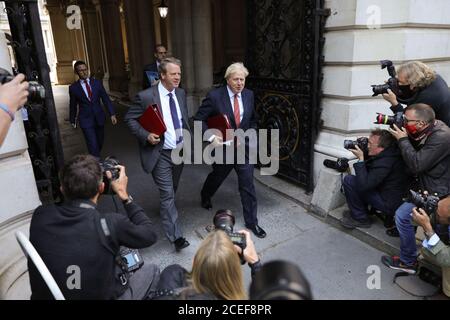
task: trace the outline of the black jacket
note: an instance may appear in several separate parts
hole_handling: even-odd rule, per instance
[[[436,78],[428,87],[426,87],[417,92],[413,97],[404,100],[398,99],[401,103],[408,105],[408,106],[417,103],[424,103],[430,105],[436,113],[436,119],[441,120],[450,127],[450,91],[448,86],[444,79],[438,74]],[[395,112],[404,110],[400,104],[390,108]]]
[[[379,154],[363,162],[359,162],[354,164],[358,190],[364,193],[374,191],[378,192],[389,208],[391,208],[392,214],[402,204],[403,198],[406,194],[411,180],[406,166],[402,159],[400,151],[396,144],[384,150]]]
[[[399,139],[399,146],[401,150],[403,158],[405,162],[413,174],[418,177],[421,190],[434,194],[435,192],[440,197],[450,194],[450,128],[441,121],[437,120],[430,134],[420,142],[418,146],[414,147],[408,138]]]
[[[112,213],[101,215],[91,201],[76,201],[59,206],[41,206],[36,209],[31,220],[30,231],[30,240],[55,279],[65,298],[69,300],[77,299],[90,300],[114,299],[121,295],[126,288],[119,283],[116,275],[118,270],[113,252],[117,253],[120,245],[132,248],[142,248],[147,247],[155,243],[157,238],[153,225],[141,207],[133,203],[124,206],[128,216],[124,214]],[[32,295],[31,299],[54,299],[31,260],[29,260],[28,265]],[[105,241],[104,233],[99,229],[100,217],[105,219],[111,234],[110,241]],[[67,283],[76,284],[76,272],[70,269],[71,266],[76,266],[80,275],[80,289],[69,289]]]

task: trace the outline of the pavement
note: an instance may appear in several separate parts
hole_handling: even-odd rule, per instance
[[[339,220],[344,208],[339,208],[322,217],[309,211],[311,196],[299,187],[274,176],[262,176],[255,169],[255,184],[258,201],[258,217],[260,224],[267,232],[268,236],[263,239],[253,238],[258,252],[263,262],[277,259],[288,260],[298,265],[310,282],[315,299],[372,300],[399,300],[418,299],[391,282],[396,272],[383,266],[380,261],[382,254],[399,253],[399,239],[386,236],[381,222],[376,222],[372,228],[349,231],[340,227]],[[223,208],[231,209],[236,215],[235,231],[244,228],[240,199],[237,187],[237,177],[234,172],[227,178],[213,198],[213,210],[206,210],[200,207],[200,189],[211,167],[205,165],[185,165],[176,198],[180,222],[190,246],[178,253],[163,234],[159,214],[159,192],[151,177],[142,170],[138,153],[138,145],[136,140],[122,121],[128,107],[119,101],[115,102],[118,113],[119,124],[114,129],[110,123],[106,124],[105,145],[101,156],[115,156],[126,168],[129,179],[129,192],[133,197],[145,210],[158,229],[159,241],[154,245],[140,251],[147,263],[155,263],[162,269],[171,264],[177,263],[190,270],[196,250],[207,233],[205,227],[211,224],[214,212]],[[68,115],[67,86],[54,86],[54,94],[66,160],[75,154],[87,152],[80,130],[73,130],[67,121]],[[112,196],[102,196],[99,203],[99,209],[104,212],[117,210]],[[245,283],[248,287],[251,280],[249,267],[244,266]],[[369,285],[375,276],[375,287]],[[123,210],[119,201],[118,209]]]

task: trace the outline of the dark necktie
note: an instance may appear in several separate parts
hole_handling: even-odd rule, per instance
[[[84,80],[88,94],[90,100],[92,100],[92,91],[90,86],[87,80],[88,79]]]
[[[176,135],[176,143],[177,145],[183,141],[183,138],[181,134],[181,128],[177,110],[175,102],[173,98],[173,94],[169,92],[168,97],[169,95],[169,102],[172,120]]]

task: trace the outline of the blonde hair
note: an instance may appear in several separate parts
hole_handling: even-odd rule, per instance
[[[409,84],[416,88],[420,89],[429,86],[436,78],[436,72],[429,67],[425,64],[419,61],[410,61],[399,66],[397,72],[398,74],[403,73],[409,82]]]
[[[226,71],[225,74],[224,78],[227,79],[233,74],[237,72],[243,72],[246,78],[249,74],[249,72],[242,62],[236,62],[238,63],[234,63],[229,66]]]
[[[199,293],[209,293],[220,299],[231,300],[239,300],[248,299],[244,287],[242,270],[239,257],[230,238],[223,231],[219,230],[209,234],[202,242],[194,258],[191,279],[193,288]]]

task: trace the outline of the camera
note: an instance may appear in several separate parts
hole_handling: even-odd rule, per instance
[[[233,243],[238,246],[243,250],[246,248],[246,238],[244,234],[232,232],[235,224],[235,218],[231,211],[222,209],[222,210],[217,211],[213,219],[214,226],[216,230],[221,230],[225,232],[229,237]]]
[[[438,206],[439,198],[437,195],[429,195],[417,192],[410,190],[409,201],[415,205],[419,208],[423,209],[430,217],[430,218],[432,225],[436,225],[437,220],[436,219],[436,215]]]
[[[297,265],[287,261],[278,260],[269,262],[263,265],[260,271],[256,273],[250,287],[250,300],[312,300],[312,295],[309,283]]]
[[[339,172],[346,172],[349,167],[349,160],[346,158],[339,158],[335,161],[327,159],[323,161],[323,163],[325,167],[333,169],[338,171]]]
[[[137,249],[132,249],[124,247],[121,247],[119,254],[117,259],[120,266],[123,271],[128,273],[133,272],[141,268],[144,263],[144,261],[142,257]]]
[[[111,181],[117,180],[119,178],[120,174],[120,169],[116,167],[121,164],[113,157],[108,157],[104,160],[100,162],[100,166],[102,170],[103,174],[103,182],[105,185],[104,193],[107,194],[114,194],[114,192],[111,187],[110,179],[107,176],[106,172],[110,172],[112,176]]]
[[[45,87],[36,81],[28,81],[29,85],[28,90],[29,93],[28,98],[28,102],[26,103],[41,103],[45,98]],[[14,79],[15,76],[11,75],[8,71],[2,68],[0,68],[0,82],[2,85]]]
[[[356,140],[357,141],[349,140],[344,140],[344,148],[348,150],[351,149],[356,149],[356,145],[357,146],[366,154],[368,153],[368,138],[366,137],[361,137]]]
[[[372,85],[373,94],[372,96],[374,97],[380,94],[388,93],[388,89],[391,89],[396,95],[397,96],[402,95],[401,94],[397,78],[396,77],[396,71],[392,61],[388,60],[382,60],[381,62],[380,60],[381,68],[383,69],[387,68],[388,73],[390,77],[387,82],[386,84],[378,85]]]
[[[386,114],[377,113],[376,121],[373,123],[376,124],[390,125],[392,129],[394,124],[400,129],[403,127],[403,117],[404,113],[405,112],[401,111],[400,112],[396,112],[393,116],[384,115]]]

